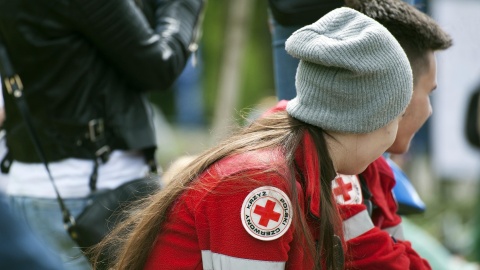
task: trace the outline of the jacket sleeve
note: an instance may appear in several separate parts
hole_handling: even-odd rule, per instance
[[[281,190],[286,193],[285,180],[276,173],[270,174],[258,174],[249,179],[225,179],[215,189],[202,199],[200,204],[195,208],[199,245],[202,251],[202,261],[204,269],[220,269],[229,270],[240,269],[262,269],[283,270],[289,257],[289,252],[293,239],[293,226],[286,227],[279,224],[283,221],[283,217],[277,220],[279,211],[279,202],[271,192],[263,198],[262,192],[274,189]],[[276,232],[274,228],[285,228],[279,229],[280,233],[271,237],[262,233]],[[258,225],[263,223],[257,220],[260,216],[264,218],[263,226]],[[266,212],[272,213],[267,218]],[[249,202],[251,207],[247,210]]]
[[[367,207],[363,203],[351,204],[338,204],[338,208],[343,221],[344,237],[347,247],[346,265],[348,269],[408,269],[417,270],[432,269],[427,261],[422,259],[412,248],[408,241],[402,241],[392,236],[398,233],[392,229],[401,228],[401,219],[396,213],[397,206],[392,193],[392,189],[394,185],[394,180],[390,168],[382,157],[370,165],[362,174],[368,188],[372,196],[372,200],[376,207],[371,217],[367,211]]]
[[[126,0],[115,1],[107,0],[77,0],[72,3],[71,11],[77,18],[76,23],[79,30],[99,51],[107,60],[115,65],[120,73],[124,75],[130,82],[142,90],[161,89],[167,89],[181,73],[187,61],[190,54],[189,48],[196,34],[199,21],[199,16],[203,7],[203,0],[183,0],[173,1],[149,0],[155,15],[155,28],[151,27],[144,16],[134,3],[134,1]]]
[[[399,270],[403,269],[420,270],[426,270],[431,268],[427,261],[423,259],[411,248],[411,244],[407,241],[399,241],[391,237],[389,233],[374,226],[369,216],[366,211],[366,207],[361,203],[356,205],[339,205],[339,210],[343,220],[343,224],[347,249],[346,254],[346,269],[368,269],[377,270],[386,269]]]

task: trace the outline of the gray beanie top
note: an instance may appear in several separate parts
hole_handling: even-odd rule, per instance
[[[316,22],[298,30],[291,35],[286,42],[286,49],[288,53],[300,60],[296,75],[296,84],[297,96],[287,103],[287,112],[292,116],[302,121],[322,128],[326,130],[349,133],[368,133],[383,127],[402,113],[409,103],[413,89],[413,82],[412,71],[407,57],[400,45],[388,30],[379,23],[363,14],[350,8],[343,7],[334,10],[324,16]]]

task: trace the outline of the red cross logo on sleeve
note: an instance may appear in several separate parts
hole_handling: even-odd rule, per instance
[[[344,201],[348,201],[352,198],[351,197],[349,193],[352,189],[352,183],[344,183],[342,177],[339,177],[335,179],[335,181],[338,185],[339,186],[335,188],[334,187],[333,192],[335,196],[343,196]]]
[[[247,194],[243,202],[240,214],[242,224],[247,233],[258,240],[265,241],[271,241],[279,238],[289,231],[290,226],[292,222],[293,211],[290,199],[284,191],[276,187],[270,186],[261,186]]]
[[[260,221],[257,223],[265,227],[267,227],[270,220],[276,221],[277,223],[280,218],[281,214],[277,212],[273,211],[276,204],[274,201],[268,200],[266,203],[265,207],[263,207],[259,205],[255,206],[254,213],[261,216]]]

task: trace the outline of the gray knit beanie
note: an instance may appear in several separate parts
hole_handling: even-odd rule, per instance
[[[297,96],[287,104],[287,112],[292,116],[307,123],[320,127],[326,130],[350,133],[368,133],[383,127],[398,116],[408,106],[413,90],[413,82],[412,71],[407,57],[400,45],[387,29],[379,23],[363,14],[352,9],[343,7],[333,10],[314,23],[298,30],[291,35],[286,42],[286,49],[288,53],[300,60],[296,75],[296,84]]]

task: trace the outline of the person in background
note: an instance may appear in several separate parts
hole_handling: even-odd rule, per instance
[[[295,75],[299,60],[288,54],[285,49],[285,43],[289,36],[295,31],[304,26],[315,22],[321,17],[334,9],[344,5],[344,0],[269,0],[269,11],[271,28],[274,74],[276,95],[279,100],[288,100],[292,99],[296,96],[295,87]]]
[[[345,5],[359,11],[374,19],[386,27],[399,42],[407,55],[413,72],[413,84],[414,88],[412,99],[399,125],[397,136],[393,144],[386,152],[393,154],[404,154],[409,150],[413,137],[425,123],[432,113],[432,109],[430,101],[430,95],[437,87],[436,70],[437,72],[436,52],[447,49],[452,45],[452,39],[434,20],[414,7],[400,0],[346,0]],[[381,206],[384,202],[380,198],[383,197],[375,194],[375,188],[374,179],[365,179],[368,187],[373,194],[371,199],[375,210],[370,216],[376,225],[392,234],[396,239],[404,239],[403,229],[401,223],[401,219],[397,214],[397,208],[395,200],[391,194],[387,196],[390,206],[388,211]],[[395,180],[399,181],[396,188],[403,184],[409,184],[408,180],[401,181],[399,169],[392,161],[387,159],[391,167],[385,170],[384,178],[380,183],[388,193],[387,185],[391,190],[395,185]],[[385,218],[381,218],[385,213],[389,213]]]
[[[288,103],[286,110],[261,117],[225,141],[203,153],[174,173],[169,185],[131,212],[131,216],[98,246],[109,246],[118,251],[117,260],[110,266],[115,269],[339,269],[360,269],[366,261],[386,269],[405,269],[411,265],[426,269],[429,265],[403,242],[396,243],[388,234],[374,227],[357,224],[358,230],[343,230],[346,221],[355,225],[357,213],[333,201],[332,181],[337,173],[356,174],[365,171],[366,177],[378,175],[377,166],[366,168],[394,142],[398,124],[411,98],[413,83],[412,72],[406,55],[394,37],[376,21],[350,8],[340,8],[334,10],[316,22],[297,31],[288,39],[286,49],[293,56],[301,59],[296,78],[298,95]],[[356,252],[362,252],[363,258],[351,257]]]
[[[13,66],[23,82],[23,95],[29,107],[34,128],[43,147],[53,178],[65,203],[74,217],[79,215],[97,191],[109,191],[127,182],[144,177],[155,168],[154,155],[156,144],[151,110],[146,100],[147,91],[168,89],[182,71],[195,46],[200,13],[204,5],[202,0],[180,0],[176,1],[156,0],[136,1],[124,0],[116,1],[106,0],[84,1],[73,0],[59,1],[34,1],[0,0],[0,39],[5,47]],[[89,263],[64,229],[61,212],[51,182],[30,138],[14,98],[2,85],[7,119],[4,124],[7,145],[11,162],[7,192],[13,212],[20,217],[40,236],[49,250],[60,255],[64,263],[63,269],[90,269]]]

